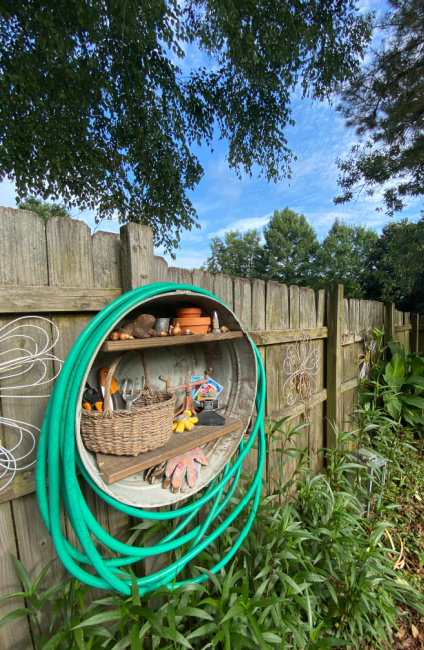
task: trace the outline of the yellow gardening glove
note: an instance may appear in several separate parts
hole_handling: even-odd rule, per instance
[[[182,433],[186,430],[190,431],[197,422],[199,418],[192,416],[191,410],[187,410],[180,414],[174,419],[172,429],[178,433]]]

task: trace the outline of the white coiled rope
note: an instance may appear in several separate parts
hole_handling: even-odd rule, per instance
[[[17,399],[42,398],[49,397],[51,394],[40,394],[39,387],[47,385],[56,379],[64,363],[51,352],[59,338],[59,329],[50,319],[39,316],[19,317],[0,327],[0,400],[13,398]],[[4,490],[11,482],[18,471],[26,470],[35,464],[34,453],[37,439],[40,429],[34,425],[0,415],[0,423],[3,431],[8,430],[14,442],[6,448],[4,439],[0,439],[0,491]],[[56,370],[51,373],[56,362]]]

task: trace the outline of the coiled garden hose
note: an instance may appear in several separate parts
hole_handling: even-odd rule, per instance
[[[251,508],[244,527],[233,535],[232,546],[211,570],[215,574],[233,557],[250,530],[259,502],[265,453],[265,438],[263,424],[265,393],[265,376],[262,361],[257,349],[254,345],[258,374],[256,401],[257,417],[247,444],[240,442],[237,459],[227,464],[219,480],[214,478],[200,499],[170,512],[144,510],[126,505],[103,492],[89,476],[76,450],[75,431],[75,418],[80,389],[88,363],[102,341],[123,316],[140,303],[163,293],[182,290],[198,293],[221,301],[208,291],[185,284],[159,283],[145,286],[124,294],[98,313],[83,331],[70,352],[52,392],[41,431],[36,466],[36,488],[42,518],[53,540],[58,556],[68,571],[81,581],[93,587],[115,590],[126,595],[131,595],[132,581],[131,574],[122,568],[149,557],[171,551],[192,542],[180,559],[154,574],[136,579],[140,594],[148,593],[165,584],[169,589],[188,583],[201,582],[209,577],[204,572],[192,579],[178,582],[176,578],[184,566],[221,535],[251,502]],[[123,543],[108,534],[97,522],[86,503],[77,478],[76,463],[88,484],[103,500],[115,508],[135,518],[156,521],[184,518],[157,545],[144,548]],[[231,505],[228,514],[224,512],[237,486],[243,461],[257,437],[258,441],[257,470],[246,493],[235,506]],[[60,504],[62,499],[82,551],[75,547],[62,535]],[[210,503],[210,510],[203,523],[184,533],[186,527],[204,505]],[[118,553],[120,557],[104,558],[95,545],[92,535],[114,556]],[[226,517],[211,531],[212,525],[223,512]],[[84,564],[96,570],[94,575],[85,569]],[[48,489],[46,472],[48,464]]]

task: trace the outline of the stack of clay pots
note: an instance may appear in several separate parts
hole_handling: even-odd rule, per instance
[[[202,312],[202,308],[194,307],[188,307],[184,308],[176,308],[176,315],[177,317],[173,319],[172,323],[174,327],[178,324],[183,334],[188,330],[193,334],[206,334],[211,323],[210,317],[201,317]]]

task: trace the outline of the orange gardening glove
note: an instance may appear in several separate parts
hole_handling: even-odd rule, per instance
[[[181,454],[167,461],[163,486],[165,488],[171,487],[173,494],[181,491],[185,492],[189,488],[193,488],[200,470],[200,465],[208,465],[208,461],[200,447],[196,448]]]

